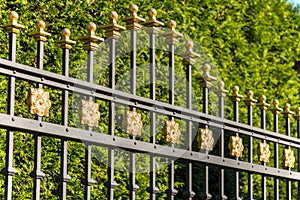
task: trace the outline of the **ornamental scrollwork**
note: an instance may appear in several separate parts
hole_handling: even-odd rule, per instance
[[[143,125],[141,118],[141,114],[134,110],[130,111],[127,111],[126,120],[126,132],[131,135],[136,136],[141,136]]]
[[[269,162],[269,157],[270,159],[271,153],[269,148],[269,144],[266,143],[268,142],[263,141],[265,142],[261,142],[260,145],[259,151],[260,157],[260,161],[267,163]]]
[[[285,151],[284,162],[285,167],[292,168],[294,167],[295,160],[294,151],[290,148],[288,148],[283,151]]]
[[[86,100],[82,100],[81,103],[81,113],[80,111],[81,117],[81,124],[86,125],[90,127],[98,127],[98,122],[100,118],[99,105],[92,100],[90,99]]]
[[[233,156],[238,157],[242,157],[243,152],[244,148],[242,140],[243,139],[238,136],[231,136],[230,139],[229,148],[230,150],[230,154]]]
[[[46,116],[44,117],[49,117],[49,111],[51,107],[51,104],[49,92],[44,91],[44,89],[42,88],[31,88],[30,91],[29,103],[30,107],[30,112],[31,114],[35,114],[41,117]]]
[[[179,124],[177,123],[173,120],[167,120],[165,126],[165,138],[168,143],[174,143],[172,144],[179,143],[180,134],[181,134],[179,127]]]
[[[210,129],[206,128],[201,128],[199,129],[198,130],[197,140],[198,144],[198,148],[204,150],[208,151],[212,151],[213,149],[214,140],[212,131]]]

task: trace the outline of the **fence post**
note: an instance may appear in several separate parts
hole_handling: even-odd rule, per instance
[[[11,200],[12,198],[12,178],[16,173],[17,175],[17,171],[13,166],[13,160],[14,138],[14,132],[8,129],[7,128],[6,137],[6,167],[1,170],[1,173],[6,176],[5,179],[5,195],[4,193],[5,200]],[[10,17],[10,23],[3,26],[1,27],[6,28],[9,34],[9,60],[13,62],[16,62],[16,39],[17,35],[20,31],[21,28],[24,28],[24,26],[17,23],[17,21],[19,17],[17,13],[13,11],[10,14],[9,19]],[[15,77],[11,76],[9,77],[8,86],[9,86],[8,91],[8,114],[12,116],[13,118],[14,114],[15,92]]]

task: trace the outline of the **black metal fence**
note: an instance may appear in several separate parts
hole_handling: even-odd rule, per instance
[[[168,32],[162,33],[168,46],[169,72],[169,103],[156,100],[156,77],[155,42],[159,29],[163,24],[156,19],[156,12],[153,8],[149,12],[148,22],[137,16],[137,8],[134,4],[130,8],[131,16],[125,19],[126,29],[130,31],[130,94],[115,89],[116,53],[116,48],[120,33],[125,28],[117,24],[117,12],[110,13],[111,23],[100,28],[105,29],[109,54],[109,87],[94,84],[93,77],[94,52],[97,48],[97,43],[104,40],[95,35],[96,26],[93,22],[88,24],[88,34],[80,39],[84,44],[84,48],[87,52],[87,77],[86,81],[79,80],[69,77],[69,50],[75,42],[70,39],[70,33],[69,29],[64,29],[62,39],[58,42],[63,50],[62,61],[63,75],[53,73],[43,70],[44,43],[50,34],[45,31],[45,24],[42,20],[37,23],[38,31],[32,34],[37,43],[37,59],[36,68],[16,62],[16,53],[17,35],[23,26],[17,23],[18,15],[13,11],[10,16],[11,23],[4,26],[9,33],[9,60],[0,59],[0,73],[8,77],[8,110],[7,114],[0,113],[0,126],[7,130],[6,143],[6,167],[1,171],[5,178],[5,199],[13,199],[13,177],[17,172],[14,168],[14,131],[20,131],[34,134],[34,171],[30,174],[34,182],[33,199],[40,199],[40,183],[45,175],[41,170],[41,158],[42,140],[44,136],[61,139],[60,162],[60,199],[67,199],[67,186],[69,179],[67,162],[68,146],[68,141],[84,142],[85,146],[85,173],[83,183],[85,190],[84,199],[91,199],[91,186],[96,183],[91,176],[91,150],[93,145],[106,147],[108,152],[108,181],[105,185],[108,189],[107,199],[114,199],[114,190],[117,185],[115,178],[115,148],[121,148],[130,152],[128,199],[136,199],[136,192],[139,188],[136,182],[136,153],[150,154],[150,177],[148,190],[151,199],[156,199],[157,192],[161,192],[156,184],[156,157],[163,157],[169,159],[168,172],[168,187],[166,191],[168,200],[176,198],[177,189],[174,184],[176,175],[175,170],[176,162],[186,163],[186,174],[185,191],[181,195],[181,199],[213,199],[240,198],[240,172],[247,174],[248,192],[248,198],[253,200],[253,193],[260,191],[264,200],[271,192],[275,199],[279,199],[280,180],[286,180],[286,199],[298,198],[296,194],[292,194],[292,182],[300,182],[300,174],[294,166],[299,167],[299,158],[293,153],[300,154],[300,139],[290,136],[290,120],[293,116],[297,121],[297,133],[300,138],[300,107],[295,114],[290,110],[290,105],[286,104],[283,110],[279,108],[279,102],[275,101],[272,107],[266,102],[266,97],[262,96],[258,104],[253,97],[253,92],[249,91],[244,101],[248,108],[248,124],[239,123],[239,104],[242,100],[238,86],[234,87],[233,93],[230,97],[233,102],[234,120],[225,119],[224,112],[224,101],[228,91],[224,89],[224,84],[221,80],[217,86],[216,93],[218,97],[218,117],[209,114],[209,91],[213,86],[212,82],[217,79],[209,74],[211,67],[207,64],[203,66],[203,72],[201,80],[203,111],[199,112],[192,109],[192,66],[199,55],[193,52],[193,42],[186,42],[186,52],[181,56],[186,70],[186,108],[176,106],[174,94],[175,86],[175,58],[174,51],[178,38],[183,35],[175,31],[176,23],[172,20],[168,25]],[[150,77],[150,99],[136,95],[137,83],[137,55],[136,46],[137,30],[141,28],[141,24],[147,27],[147,31],[149,35]],[[15,116],[15,104],[16,78],[36,83],[36,87],[31,89],[28,101],[31,114],[36,115],[36,119],[31,119]],[[49,114],[51,107],[51,101],[44,85],[62,90],[62,124],[56,124],[43,121]],[[87,97],[81,101],[81,123],[85,125],[85,129],[68,126],[69,104],[69,92],[75,92]],[[95,102],[95,98],[108,102],[109,110],[109,135],[97,132],[93,128],[99,124],[99,106]],[[123,105],[129,108],[125,113],[126,125],[126,131],[131,138],[119,137],[115,135],[116,123],[116,105]],[[156,119],[157,115],[167,116],[164,131],[165,140],[169,145],[157,144],[156,139]],[[150,142],[146,142],[139,139],[143,128],[140,111],[150,112]],[[252,123],[252,109],[255,104],[261,109],[261,128],[254,127]],[[269,109],[274,115],[274,132],[266,130],[266,113]],[[278,134],[278,120],[279,114],[283,114],[286,124],[285,128],[286,134]],[[201,184],[193,181],[195,165],[201,163]],[[212,191],[210,173],[217,173],[218,188]],[[262,188],[253,188],[253,175],[261,176]],[[203,185],[201,195],[197,194],[193,191],[193,185]],[[235,196],[226,193],[226,185],[233,185]],[[186,121],[184,134],[180,134],[180,129],[178,121]],[[267,191],[267,179],[272,179],[274,186],[271,191]],[[180,137],[185,137],[185,148],[174,145],[180,141]],[[254,140],[260,140],[258,152],[254,147]],[[234,175],[234,182],[229,183],[227,179],[229,175]],[[256,154],[262,164],[252,161]],[[240,159],[247,148],[247,159]],[[195,123],[200,125],[195,133]],[[275,159],[273,163],[269,163],[271,157]],[[274,148],[271,153],[269,144]],[[300,189],[298,184],[298,193]]]

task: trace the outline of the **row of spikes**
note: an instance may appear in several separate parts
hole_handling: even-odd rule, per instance
[[[104,29],[106,38],[111,38],[118,39],[120,35],[120,31],[126,30],[136,30],[140,29],[142,25],[146,26],[148,33],[156,34],[159,32],[157,28],[165,25],[156,19],[157,13],[155,9],[151,8],[148,12],[149,16],[149,20],[147,21],[137,15],[138,8],[135,4],[131,4],[129,10],[131,15],[121,20],[126,23],[126,28],[122,26],[117,23],[118,15],[116,11],[112,11],[109,15],[110,20],[110,24],[100,26],[100,29]],[[105,40],[95,35],[96,29],[96,23],[90,22],[87,26],[88,34],[85,36],[79,38],[80,41],[84,42],[84,50],[95,50],[98,46],[96,44]],[[171,29],[162,35],[166,37],[166,44],[174,44],[178,43],[177,38],[184,36],[175,30],[176,26],[176,22],[174,20],[170,20],[168,24],[168,28]],[[25,27],[18,23],[19,16],[16,12],[12,11],[9,16],[10,20],[10,23],[2,26],[8,30],[8,32],[12,32],[18,34],[20,30]],[[38,41],[46,41],[46,37],[51,36],[51,34],[45,31],[46,26],[44,20],[38,20],[37,25],[38,31],[30,34],[32,36]],[[58,41],[61,45],[62,48],[66,48],[70,49],[72,44],[75,44],[75,41],[70,40],[71,31],[67,28],[62,31],[62,40]]]

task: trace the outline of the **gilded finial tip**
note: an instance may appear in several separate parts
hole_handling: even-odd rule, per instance
[[[135,4],[131,4],[129,8],[129,11],[132,13],[136,14],[138,11],[138,6]]]
[[[195,46],[194,45],[193,41],[187,41],[185,46],[186,46],[187,49],[191,49]]]
[[[148,10],[148,13],[151,18],[156,18],[157,14],[157,13],[156,9],[152,8]]]
[[[279,100],[274,100],[273,103],[274,106],[279,106]]]
[[[176,23],[174,20],[170,20],[168,24],[168,27],[172,29],[175,29],[177,24]]]
[[[247,94],[249,98],[250,97],[253,97],[254,95],[253,91],[249,90]]]
[[[115,20],[119,19],[118,18],[118,13],[116,11],[112,11],[112,13],[111,11],[109,15],[110,19]]]
[[[225,84],[223,81],[219,81],[217,85],[218,85],[219,88],[224,88]]]
[[[37,23],[37,28],[40,29],[45,29],[46,25],[44,21],[42,20],[38,20]]]
[[[87,29],[92,32],[95,32],[96,30],[96,24],[92,22],[89,22],[87,26]]]
[[[287,103],[285,105],[285,110],[290,110],[290,105],[291,104]]]
[[[265,97],[267,96],[263,95],[261,97],[261,101],[264,102],[265,102],[267,98]]]
[[[203,71],[208,72],[211,70],[211,66],[208,64],[204,64],[202,68]]]
[[[62,30],[62,35],[65,37],[70,37],[71,33],[70,29],[66,28]]]
[[[18,20],[19,16],[17,12],[13,11],[11,11],[9,16],[10,20]]]
[[[239,92],[239,87],[238,86],[234,86],[233,90],[235,93]]]
[[[300,113],[300,107],[297,107],[296,112],[299,113]]]

